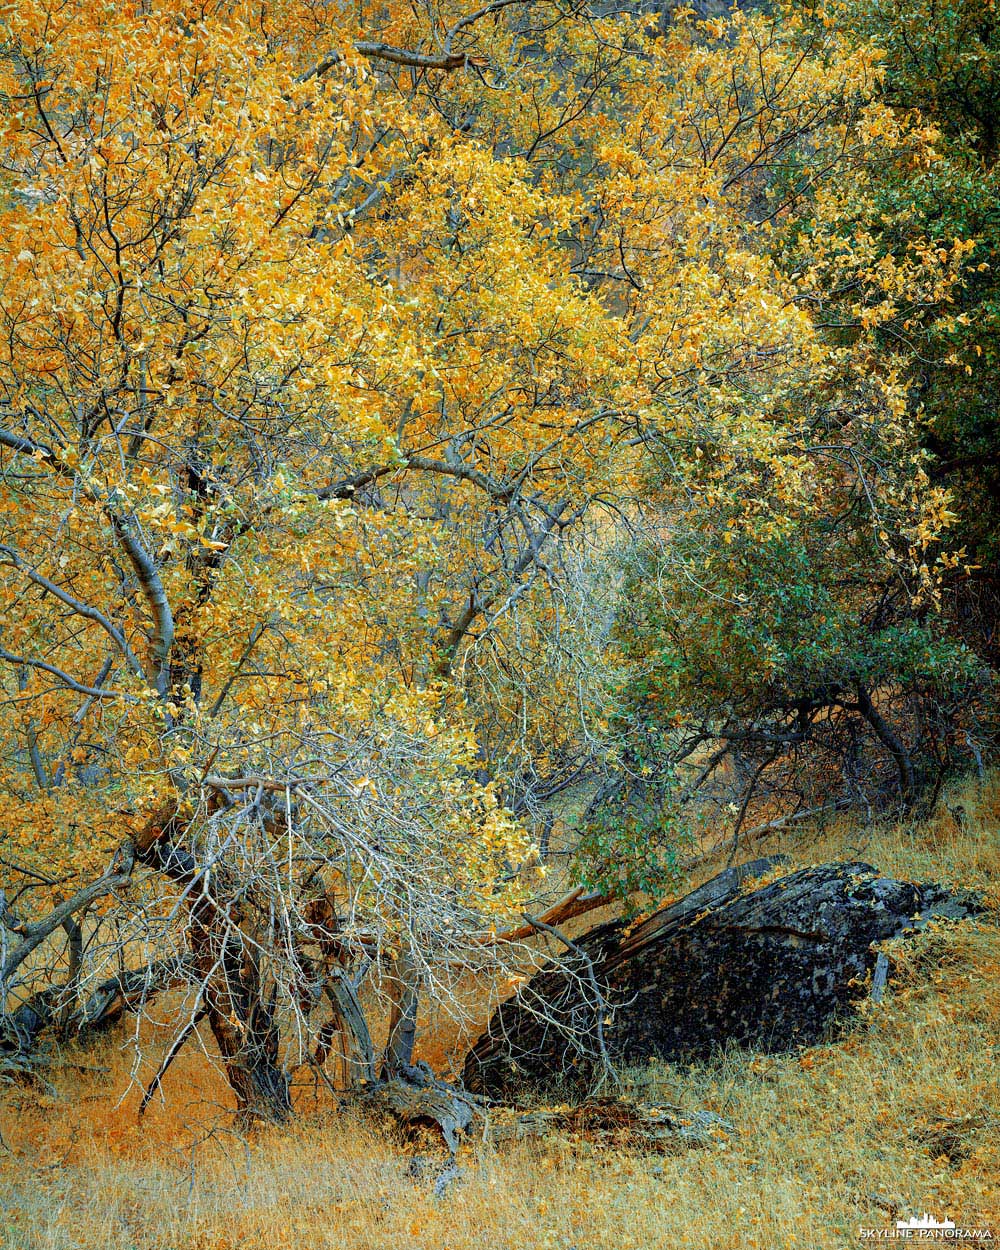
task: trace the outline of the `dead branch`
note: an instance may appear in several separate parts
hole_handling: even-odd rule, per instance
[[[601,989],[596,974],[593,960],[583,948],[569,939],[555,926],[531,917],[525,913],[523,918],[531,928],[555,938],[569,950],[573,956],[583,964],[594,997],[595,1035],[601,1068],[597,1083],[598,1089],[607,1081],[617,1084],[619,1079],[608,1053],[604,1035],[604,1025],[610,1009]]]
[[[544,1137],[554,1132],[564,1132],[597,1144],[631,1147],[663,1153],[677,1153],[686,1148],[706,1147],[723,1142],[735,1131],[732,1124],[708,1111],[685,1112],[681,1107],[643,1104],[624,1098],[605,1097],[589,1099],[578,1105],[562,1108],[543,1108],[513,1115],[501,1111],[490,1115],[490,1131],[497,1140]]]

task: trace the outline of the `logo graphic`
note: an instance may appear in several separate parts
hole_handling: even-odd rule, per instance
[[[984,1227],[959,1227],[949,1216],[940,1221],[926,1212],[921,1216],[913,1216],[905,1220],[897,1220],[894,1228],[859,1227],[858,1240],[880,1242],[891,1241],[950,1242],[994,1242],[992,1230]]]

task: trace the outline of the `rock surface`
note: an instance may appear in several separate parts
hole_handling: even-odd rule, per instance
[[[555,1080],[574,1087],[590,1084],[600,1074],[598,1017],[608,1060],[614,1065],[639,1063],[653,1056],[673,1061],[700,1059],[729,1042],[775,1052],[822,1041],[858,998],[870,992],[867,975],[877,963],[872,944],[922,927],[933,917],[962,918],[982,911],[974,894],[885,878],[866,862],[833,863],[797,871],[747,893],[742,884],[767,873],[780,861],[763,858],[727,871],[631,929],[619,921],[603,925],[576,941],[577,954],[533,977],[517,996],[502,1004],[467,1057],[463,1077],[469,1090],[505,1099]]]

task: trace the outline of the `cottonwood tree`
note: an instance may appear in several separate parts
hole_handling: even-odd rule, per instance
[[[100,5],[32,0],[6,15],[0,285],[0,550],[2,726],[3,992],[16,1044],[16,1004],[36,991],[77,1027],[177,979],[188,987],[170,1056],[206,1019],[244,1115],[288,1115],[290,1067],[339,1054],[344,1082],[409,1072],[418,988],[440,1000],[463,970],[511,960],[509,938],[538,931],[521,917],[541,896],[531,820],[603,752],[625,662],[611,625],[624,583],[607,553],[642,528],[708,534],[715,518],[746,544],[791,530],[829,498],[841,462],[818,453],[797,403],[812,385],[830,414],[849,396],[899,466],[909,452],[905,394],[868,352],[830,338],[815,310],[834,269],[833,225],[817,216],[815,264],[791,276],[772,254],[776,228],[809,187],[924,140],[871,101],[875,54],[787,21],[743,16],[652,30],[647,19],[573,4],[499,0],[478,9],[389,5],[370,18],[300,3]],[[944,299],[964,249],[955,243],[867,269],[863,304],[872,325]],[[945,501],[914,468],[888,483],[905,547],[891,561],[931,547],[947,521]],[[680,551],[683,576],[696,588],[715,547]],[[389,1012],[379,1059],[362,978]],[[852,422],[828,421],[821,442],[849,444]],[[602,608],[587,614],[587,588],[601,585]],[[933,594],[931,567],[917,576],[917,593]]]

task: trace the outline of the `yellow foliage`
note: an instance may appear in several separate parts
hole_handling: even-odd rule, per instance
[[[873,335],[946,300],[967,247],[916,246],[902,261],[881,258],[871,237],[844,238],[846,173],[903,151],[928,160],[934,135],[872,104],[878,54],[742,12],[653,32],[644,16],[576,20],[558,10],[530,32],[507,7],[384,5],[374,32],[363,10],[294,0],[200,4],[30,0],[4,8],[0,293],[0,791],[6,808],[0,850],[70,890],[168,804],[201,854],[225,847],[238,873],[279,878],[296,897],[316,887],[316,860],[354,892],[355,924],[395,941],[419,895],[473,929],[516,915],[532,889],[530,834],[510,810],[525,779],[555,767],[602,719],[614,671],[599,624],[579,625],[569,569],[612,541],[615,523],[650,492],[699,518],[706,546],[685,572],[724,558],[735,529],[766,539],[837,487],[838,473],[802,448],[809,390],[835,411],[864,390],[864,421],[878,427],[895,536],[885,547],[925,600],[937,593],[934,544],[951,519],[947,499],[913,462],[906,395],[890,364],[873,362]],[[816,226],[800,272],[788,277],[778,251],[795,195],[760,212],[764,185],[794,145],[815,198]],[[850,342],[823,325],[824,291],[849,288]]]

